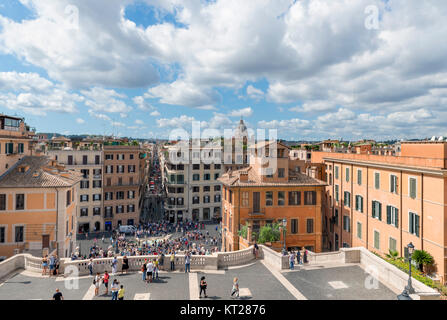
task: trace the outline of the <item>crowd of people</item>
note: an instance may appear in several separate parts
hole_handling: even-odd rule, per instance
[[[302,249],[300,249],[295,252],[293,250],[288,253],[289,257],[289,266],[292,271],[294,268],[295,263],[295,259],[296,259],[297,265],[307,264],[308,262],[308,250],[304,248]]]

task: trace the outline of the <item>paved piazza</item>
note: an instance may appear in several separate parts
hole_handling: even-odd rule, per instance
[[[240,300],[293,300],[298,299],[321,300],[363,299],[368,300],[396,300],[396,294],[381,283],[374,289],[368,289],[364,286],[368,276],[358,265],[334,266],[313,266],[299,267],[292,271],[274,271],[264,265],[261,260],[248,265],[221,270],[186,273],[178,271],[174,272],[160,272],[160,279],[148,285],[142,281],[141,273],[132,273],[111,277],[111,283],[116,277],[126,290],[125,300],[199,300],[199,281],[201,276],[205,275],[208,285],[208,298],[203,300],[231,300],[230,293],[234,276],[239,278],[240,294]],[[108,297],[104,295],[104,285],[100,286],[100,295],[94,298],[94,289],[91,276],[84,276],[77,279],[78,289],[66,289],[66,280],[62,277],[49,279],[24,271],[19,271],[0,283],[0,300],[50,300],[57,287],[61,290],[66,300],[111,300],[110,285]]]

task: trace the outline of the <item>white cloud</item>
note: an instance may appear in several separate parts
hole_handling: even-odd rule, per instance
[[[236,110],[231,111],[229,114],[230,117],[249,117],[253,115],[253,110],[251,107],[247,107],[242,109]]]
[[[258,89],[251,85],[248,85],[246,91],[248,96],[253,99],[258,100],[263,98],[265,94],[262,90]]]
[[[37,91],[41,92],[50,89],[54,86],[52,82],[40,76],[36,73],[29,73],[7,72],[0,72],[0,90],[3,91]]]
[[[160,112],[156,111],[154,111],[150,113],[150,116],[156,117],[161,115]]]
[[[144,123],[143,121],[138,119],[139,120],[135,120],[135,123],[141,125],[145,124]]]
[[[176,117],[169,119],[165,118],[161,119],[159,119],[156,121],[159,128],[178,128],[191,127],[193,121],[196,121],[194,117],[189,117],[185,115],[181,115],[180,117]]]
[[[77,118],[76,121],[78,124],[84,124],[85,122],[86,121],[81,118]]]
[[[85,104],[95,111],[114,113],[121,113],[121,114],[129,112],[133,109],[130,107],[121,99],[126,98],[126,95],[120,94],[114,90],[108,90],[103,88],[95,87],[89,90],[81,90],[81,92],[87,99]]]

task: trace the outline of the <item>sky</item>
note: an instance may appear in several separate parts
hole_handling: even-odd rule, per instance
[[[287,140],[319,140],[328,138],[389,140],[447,136],[447,40],[447,1],[433,0],[208,0],[10,0],[0,2],[0,113],[23,116],[26,122],[40,132],[56,132],[62,134],[102,134],[143,138],[168,138],[172,130],[180,128],[191,131],[192,121],[200,122],[202,130],[215,129],[223,133],[224,128],[234,128],[242,117],[250,129],[276,129],[278,137]]]

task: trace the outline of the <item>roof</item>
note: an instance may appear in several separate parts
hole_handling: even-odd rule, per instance
[[[328,185],[324,182],[301,173],[296,172],[292,170],[289,170],[289,180],[285,182],[278,181],[270,182],[262,181],[261,177],[256,173],[253,167],[249,167],[242,169],[238,170],[231,173],[231,178],[229,173],[223,174],[219,179],[219,181],[228,186],[247,187],[263,187],[300,186],[325,186]],[[240,174],[248,174],[248,182],[240,182]]]
[[[257,143],[253,144],[250,145],[249,148],[254,148],[258,149],[263,148],[267,146],[269,146],[276,142],[277,146],[281,146],[285,148],[290,150],[291,148],[283,143],[278,141],[273,141],[270,140],[266,141],[261,141]]]
[[[63,170],[64,167],[51,165],[51,160],[45,156],[26,156],[19,161],[4,174],[0,178],[0,188],[32,188],[61,187],[70,187],[72,186],[81,180],[81,173],[70,170]],[[20,172],[18,168],[25,167],[26,172]]]

